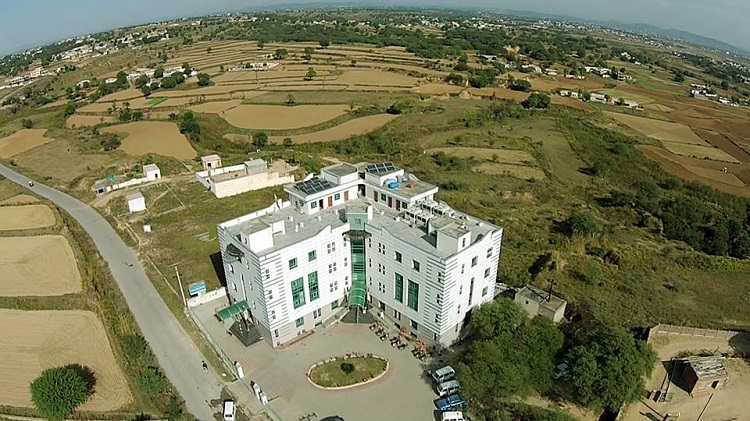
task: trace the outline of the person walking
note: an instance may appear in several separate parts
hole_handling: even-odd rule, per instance
[[[208,372],[208,366],[204,359],[202,362],[202,367],[204,372]]]

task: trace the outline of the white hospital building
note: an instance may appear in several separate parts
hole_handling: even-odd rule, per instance
[[[350,309],[378,313],[406,334],[428,343],[448,345],[457,339],[467,313],[473,308],[493,299],[502,235],[502,228],[454,210],[446,204],[434,201],[439,187],[420,180],[389,162],[380,164],[337,164],[322,169],[321,174],[284,187],[290,201],[279,200],[268,208],[219,224],[218,234],[231,304],[246,302],[247,312],[265,339],[274,346],[283,345]]]

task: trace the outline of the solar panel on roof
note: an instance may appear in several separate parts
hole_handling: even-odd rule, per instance
[[[296,188],[306,194],[312,194],[326,190],[334,186],[327,180],[322,180],[317,177],[314,177],[309,180],[301,182],[296,184]]]
[[[366,171],[369,173],[375,173],[377,174],[391,172],[395,171],[395,165],[391,162],[383,162],[385,163],[372,164],[366,165]]]

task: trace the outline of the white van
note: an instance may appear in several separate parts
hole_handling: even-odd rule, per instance
[[[456,374],[454,369],[450,366],[445,366],[433,372],[431,376],[434,382],[439,384],[440,383],[454,379]]]
[[[223,420],[226,421],[235,421],[235,413],[236,409],[235,402],[232,400],[226,400],[223,404]]]
[[[448,412],[443,412],[441,416],[441,421],[465,421],[463,414],[461,411],[446,411]]]
[[[440,397],[451,395],[458,392],[460,388],[459,382],[455,380],[444,382],[439,384],[436,389],[436,390]]]

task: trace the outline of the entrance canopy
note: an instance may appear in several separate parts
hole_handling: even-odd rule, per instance
[[[218,311],[216,315],[222,322],[233,317],[241,313],[241,312],[249,309],[248,303],[244,300]]]

